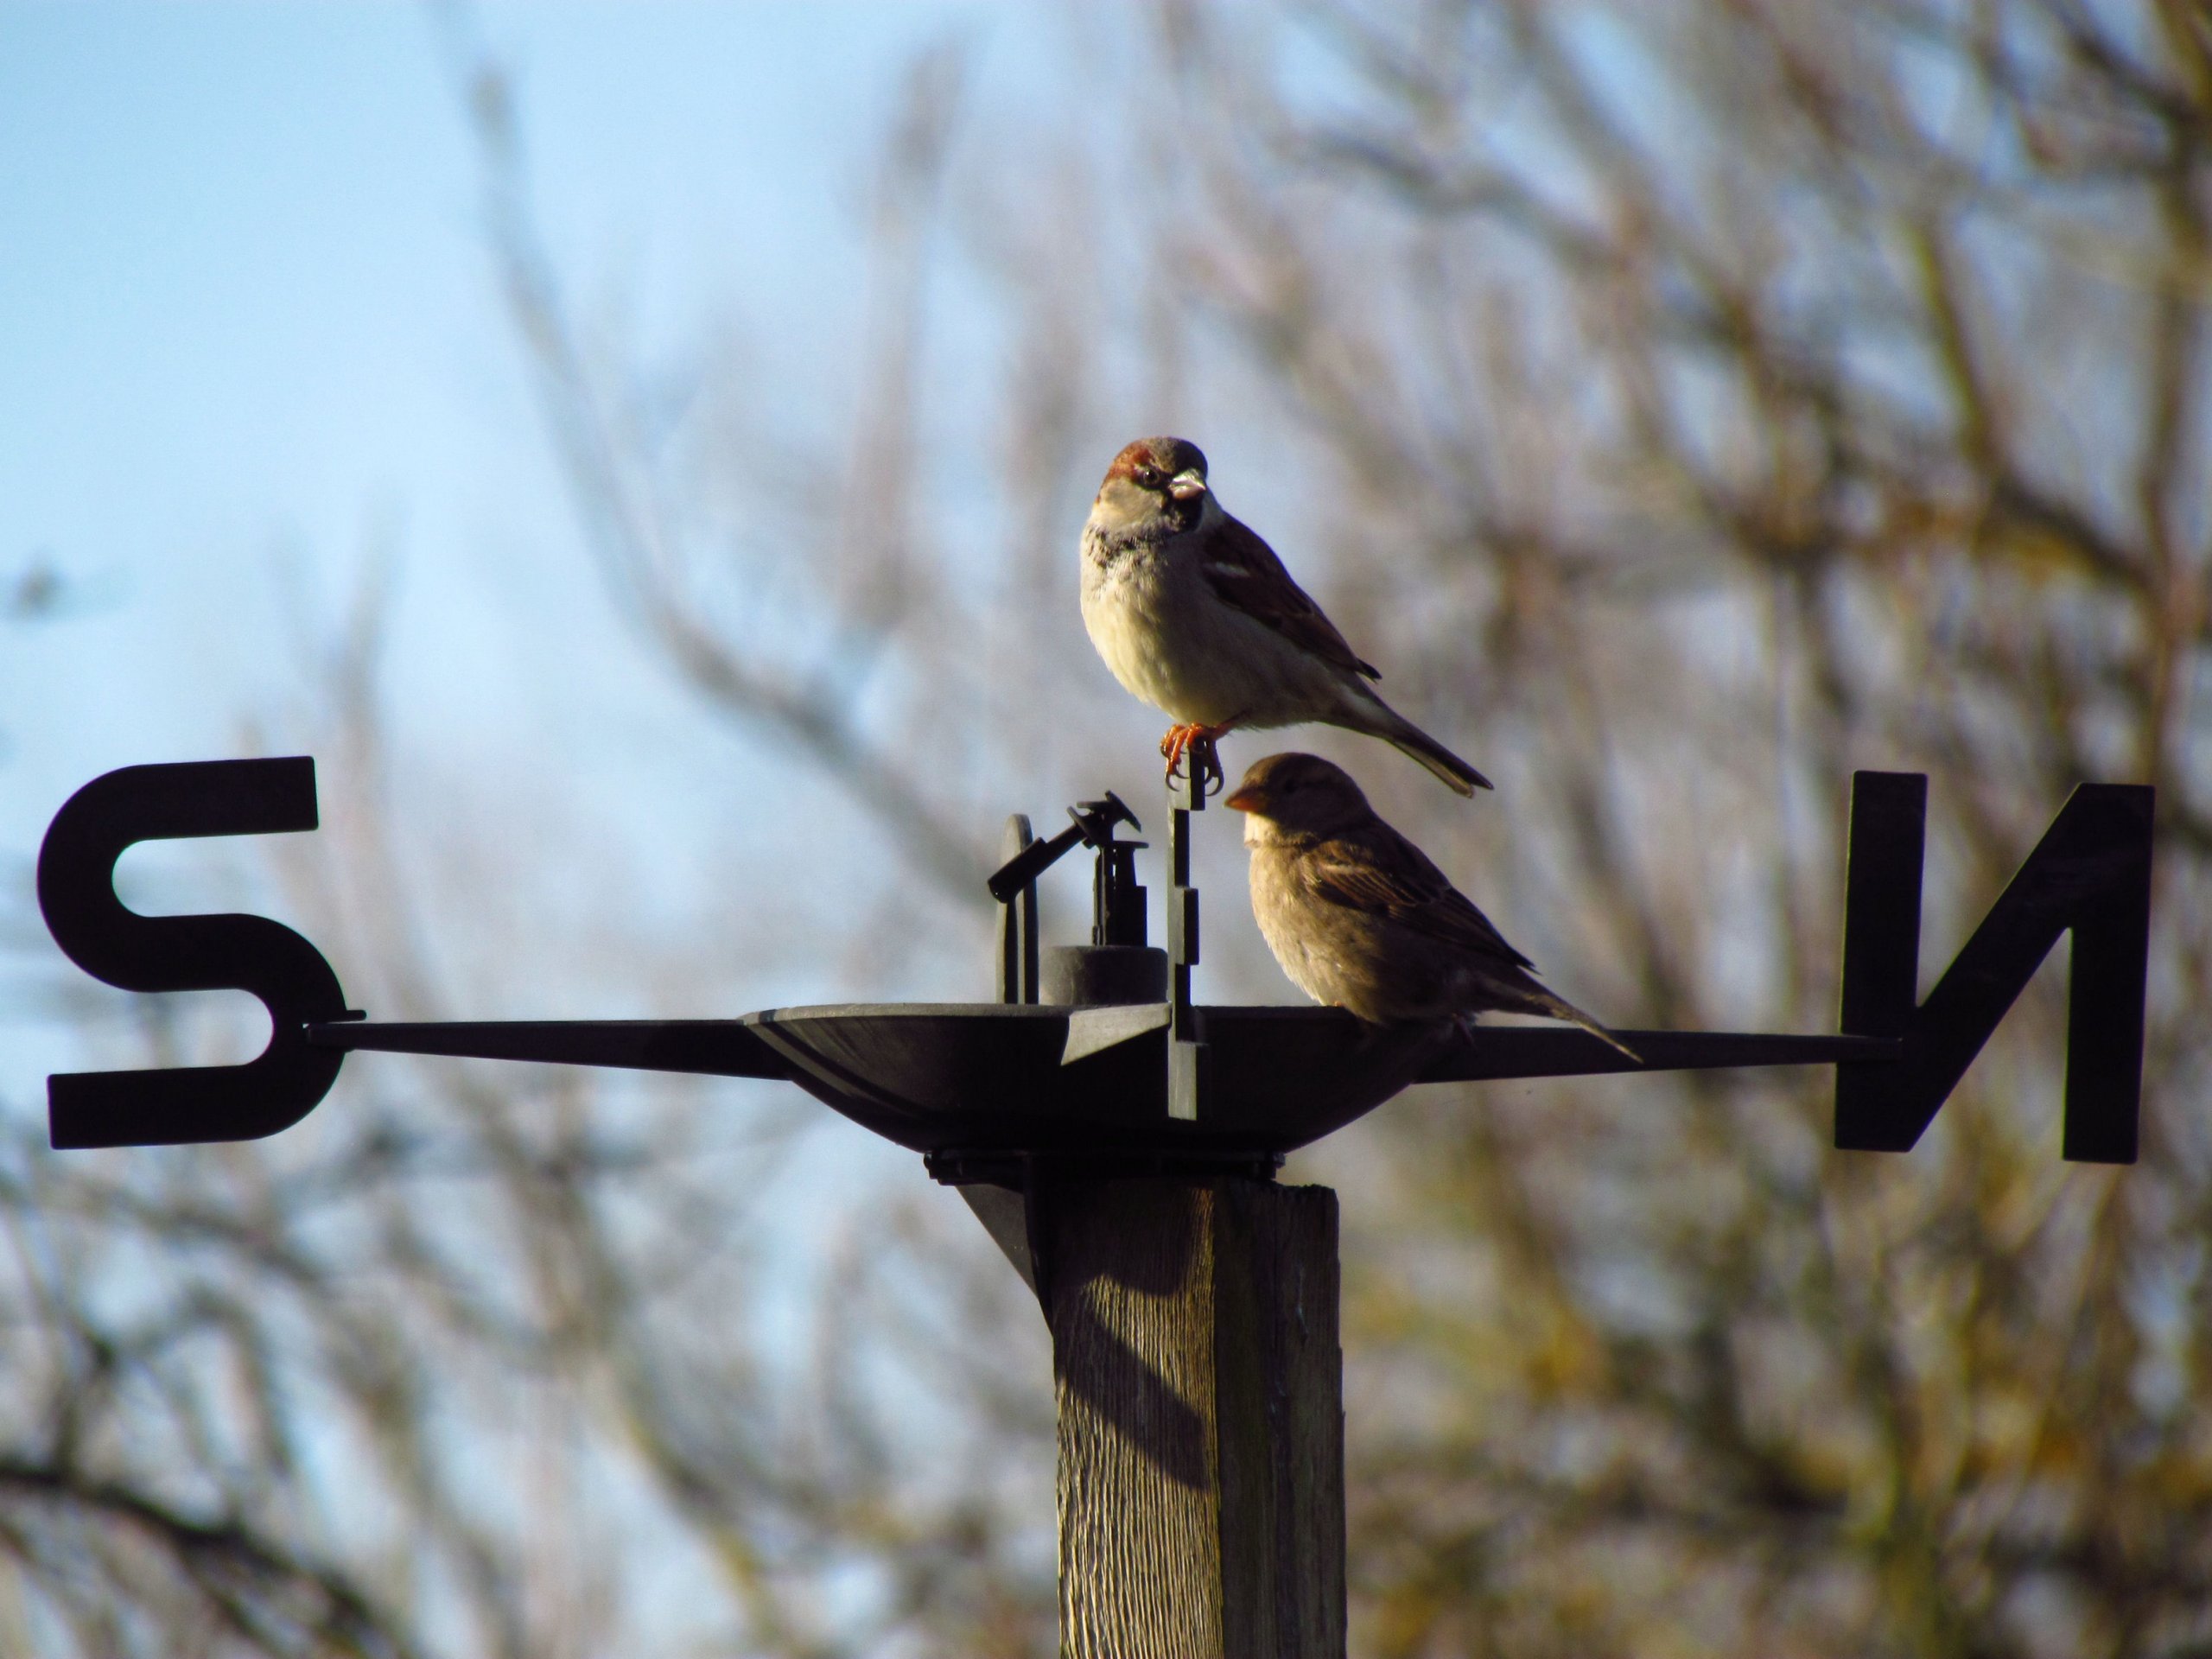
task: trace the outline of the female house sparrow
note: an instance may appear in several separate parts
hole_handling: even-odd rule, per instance
[[[1274,754],[1255,764],[1224,804],[1248,814],[1243,841],[1250,849],[1250,898],[1262,931],[1286,976],[1309,995],[1376,1026],[1465,1020],[1484,1009],[1528,1014],[1572,1021],[1634,1060],[1636,1054],[1587,1014],[1539,984],[1528,971],[1531,965],[1415,846],[1375,814],[1355,782],[1335,765],[1310,754]]]
[[[1222,509],[1207,485],[1205,457],[1186,440],[1162,435],[1133,442],[1115,458],[1095,500],[1083,534],[1082,611],[1091,641],[1122,685],[1176,721],[1160,746],[1172,780],[1186,750],[1201,772],[1220,776],[1214,741],[1232,728],[1318,721],[1378,736],[1418,760],[1463,796],[1491,785],[1483,775],[1395,712],[1368,686],[1379,671],[1360,658],[1260,537]]]

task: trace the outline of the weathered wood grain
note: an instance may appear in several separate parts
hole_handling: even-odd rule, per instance
[[[1341,1378],[1335,1195],[1328,1190],[1225,1179],[1203,1183],[1127,1180],[1053,1186],[1039,1205],[1058,1406],[1060,1590],[1063,1653],[1077,1659],[1342,1658],[1344,1649]]]

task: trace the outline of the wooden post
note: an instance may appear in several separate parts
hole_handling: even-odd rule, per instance
[[[1058,1414],[1060,1651],[1069,1659],[1343,1659],[1345,1651],[1344,1535],[1337,1207],[1333,1191],[1228,1178],[1200,1181],[1132,1179],[1052,1185],[1037,1195],[1045,1300],[1052,1334]]]

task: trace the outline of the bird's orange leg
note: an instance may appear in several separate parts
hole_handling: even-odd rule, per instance
[[[1171,728],[1160,741],[1160,752],[1166,759],[1165,779],[1171,783],[1178,778],[1180,772],[1183,758],[1191,743],[1197,727],[1191,725],[1179,724]]]
[[[1212,726],[1197,722],[1175,726],[1161,739],[1160,752],[1166,758],[1166,779],[1172,783],[1179,776],[1184,758],[1189,756],[1194,780],[1205,793],[1217,793],[1225,784],[1225,775],[1217,753],[1217,741],[1234,728],[1241,716]]]

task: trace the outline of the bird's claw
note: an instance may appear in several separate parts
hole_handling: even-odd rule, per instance
[[[1201,799],[1220,793],[1225,786],[1225,772],[1219,757],[1215,738],[1202,735],[1192,741],[1188,751],[1196,789]]]
[[[1228,728],[1194,723],[1173,727],[1161,741],[1160,752],[1166,760],[1165,779],[1172,785],[1180,778],[1185,757],[1190,760],[1193,781],[1202,798],[1219,792],[1225,785],[1225,774],[1217,753],[1217,739]]]

